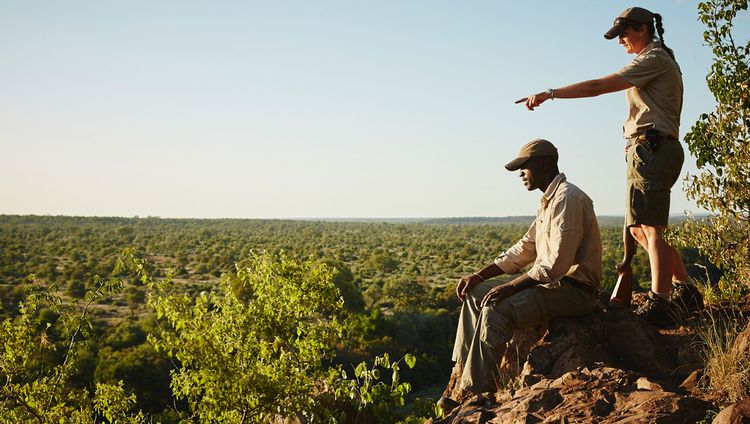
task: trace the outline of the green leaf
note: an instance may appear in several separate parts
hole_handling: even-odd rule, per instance
[[[414,355],[410,354],[406,354],[405,357],[405,361],[408,367],[411,369],[416,365],[416,358]]]

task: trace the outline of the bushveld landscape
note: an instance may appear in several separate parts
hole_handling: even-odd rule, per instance
[[[454,290],[457,279],[487,264],[524,234],[532,217],[375,220],[285,220],[120,218],[0,214],[0,423],[277,423],[650,422],[738,423],[750,418],[750,93],[750,42],[733,33],[735,20],[747,19],[747,0],[712,0],[698,3],[698,18],[705,26],[704,39],[714,58],[706,80],[717,107],[701,115],[683,138],[699,170],[685,178],[683,192],[676,185],[671,196],[684,195],[708,214],[674,219],[666,237],[678,250],[704,303],[658,329],[626,310],[600,308],[590,317],[556,320],[515,333],[500,367],[503,377],[496,392],[467,397],[451,410],[443,410],[435,400],[454,391],[457,374],[450,359],[459,306]],[[614,266],[622,257],[622,217],[600,217],[603,248],[602,306],[618,277]],[[635,308],[650,284],[649,262],[641,248],[634,258]]]
[[[413,354],[417,366],[401,371],[402,379],[412,385],[405,402],[412,405],[419,396],[423,405],[436,401],[448,380],[452,366],[450,359],[459,303],[454,291],[457,278],[480,268],[522,236],[530,223],[531,217],[496,219],[474,218],[402,223],[376,222],[324,222],[277,220],[183,220],[152,218],[107,218],[0,216],[0,240],[3,245],[0,287],[3,317],[18,317],[20,304],[34,289],[59,299],[36,309],[32,322],[51,344],[67,342],[65,331],[45,327],[57,323],[63,313],[59,305],[87,305],[89,336],[75,347],[75,363],[68,378],[71,387],[94,391],[97,384],[122,384],[126,393],[134,396],[138,406],[149,419],[165,422],[188,411],[170,390],[170,372],[178,369],[164,352],[158,352],[146,336],[160,326],[159,310],[146,298],[157,294],[134,269],[115,272],[120,282],[97,297],[92,296],[112,272],[126,249],[134,248],[129,254],[142,261],[146,274],[155,281],[168,280],[163,290],[192,298],[206,292],[220,292],[227,287],[242,291],[236,280],[223,286],[221,280],[232,281],[244,260],[261,257],[290,262],[324,264],[331,272],[330,280],[343,296],[347,336],[336,345],[330,360],[352,373],[361,361],[371,364],[386,353],[391,359]],[[620,218],[604,216],[601,229],[604,246],[604,289],[610,291],[616,279],[615,265],[620,259],[622,248]],[[707,281],[707,262],[693,247],[680,250],[696,281]],[[641,249],[634,260],[634,281],[649,287],[648,260]],[[47,367],[62,359],[54,350],[37,359],[51,362]],[[406,407],[402,415],[415,412]]]

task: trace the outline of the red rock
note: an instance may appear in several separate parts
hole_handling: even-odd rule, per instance
[[[509,349],[516,357],[504,358],[505,372],[520,377],[514,386],[489,395],[491,402],[472,405],[467,401],[444,419],[435,420],[435,424],[480,422],[497,423],[671,423],[694,422],[702,420],[711,405],[698,399],[673,392],[659,379],[676,368],[677,349],[670,355],[656,330],[626,310],[596,314],[586,318],[553,320],[542,334],[535,330],[516,333],[512,341],[522,341],[520,346],[510,345]],[[517,362],[526,357],[522,367],[506,366],[514,360]],[[454,387],[457,382],[455,374],[450,380]]]
[[[724,409],[716,416],[712,422],[712,424],[741,424],[750,423],[750,398],[745,398],[731,405]]]

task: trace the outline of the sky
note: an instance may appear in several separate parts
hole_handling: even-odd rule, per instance
[[[624,92],[586,99],[548,101],[532,113],[513,101],[525,95],[616,72],[634,57],[602,35],[630,1],[437,1],[433,0],[323,1],[0,1],[0,214],[221,218],[440,217],[533,215],[542,193],[525,191],[518,175],[502,168],[528,140],[541,137],[554,142],[560,153],[560,170],[592,198],[598,215],[624,214],[625,165],[621,127],[627,113]],[[687,132],[700,114],[715,108],[704,79],[711,64],[711,52],[704,46],[695,1],[661,0],[637,4],[663,15],[666,44],[673,48],[683,72],[685,91],[681,136]],[[685,198],[681,180],[672,191],[672,214],[699,210]],[[695,160],[688,154],[682,173],[696,173]],[[746,13],[738,21],[750,22]]]

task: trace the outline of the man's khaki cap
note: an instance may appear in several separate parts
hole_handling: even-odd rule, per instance
[[[517,158],[505,165],[505,168],[510,171],[518,170],[530,157],[553,157],[558,158],[558,152],[555,146],[550,142],[544,139],[535,139],[523,146],[520,150]]]
[[[619,36],[627,26],[634,24],[648,24],[652,22],[654,17],[653,13],[646,9],[639,7],[632,7],[625,10],[615,19],[614,24],[604,35],[605,38],[609,40]]]

